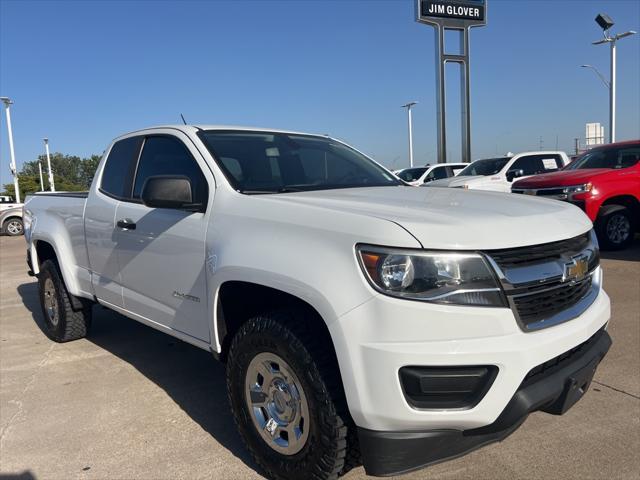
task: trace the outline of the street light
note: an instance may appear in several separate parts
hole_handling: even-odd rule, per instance
[[[419,102],[413,101],[401,106],[401,108],[407,108],[408,118],[409,152],[410,162],[410,166],[413,167],[413,153],[412,130],[412,117],[411,108]]]
[[[48,171],[48,177],[49,181],[50,189],[51,192],[55,192],[55,189],[54,178],[51,166],[50,156],[49,149],[48,138],[44,138],[43,140],[45,145],[45,150],[47,159]]]
[[[609,142],[612,143],[616,140],[616,66],[616,44],[618,40],[635,34],[635,31],[629,31],[611,36],[608,31],[614,24],[613,20],[606,14],[600,14],[594,19],[603,30],[604,39],[592,42],[593,45],[599,45],[609,43],[611,47],[610,76],[609,82],[605,82],[609,89],[609,138]],[[599,74],[604,82],[604,77],[593,67],[592,68]]]
[[[15,154],[14,149],[12,129],[10,111],[10,105],[14,103],[10,98],[6,97],[0,97],[0,101],[4,102],[7,123],[10,152],[11,161],[10,166],[11,172],[13,176],[14,181],[15,199],[17,203],[21,203],[16,164],[15,159]]]
[[[41,187],[41,191],[45,192],[44,191],[44,186],[42,168],[42,164],[40,160],[38,160],[39,174],[40,181]]]
[[[607,88],[609,90],[610,86],[609,82],[599,70],[595,67],[591,65],[587,64],[583,65],[580,66],[583,68],[589,68],[593,70],[598,76]]]

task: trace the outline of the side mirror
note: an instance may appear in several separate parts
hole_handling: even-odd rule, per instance
[[[522,169],[515,169],[513,170],[509,170],[506,175],[508,181],[511,182],[516,178],[523,176],[524,172]]]
[[[141,199],[144,205],[151,208],[184,209],[197,211],[201,209],[202,205],[193,203],[192,189],[190,180],[186,177],[180,176],[152,176],[147,179],[144,184],[141,195]]]

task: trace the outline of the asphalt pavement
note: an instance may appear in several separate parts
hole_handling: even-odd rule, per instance
[[[105,309],[95,306],[93,328],[88,338],[65,344],[51,343],[38,326],[42,321],[35,279],[26,274],[24,238],[0,237],[0,479],[18,478],[31,479],[260,479],[262,475],[241,444],[227,406],[223,366],[215,361],[210,354]],[[612,318],[609,330],[615,343],[601,365],[587,395],[565,415],[560,417],[534,412],[519,430],[502,442],[488,446],[462,458],[399,477],[405,480],[428,479],[640,479],[640,240],[626,252],[603,255],[604,285],[612,300]],[[346,474],[345,480],[366,478],[361,467]]]

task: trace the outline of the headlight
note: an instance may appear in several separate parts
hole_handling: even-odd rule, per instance
[[[593,187],[594,186],[590,183],[585,183],[587,184],[564,187],[562,192],[566,194],[570,197],[575,194],[577,194],[588,193],[592,191]]]
[[[468,253],[424,252],[400,250],[362,245],[357,247],[358,259],[369,282],[374,288],[384,294],[396,297],[443,304],[476,305],[502,307],[507,306],[496,279],[489,266],[480,254]]]

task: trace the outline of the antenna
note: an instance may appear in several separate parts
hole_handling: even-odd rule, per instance
[[[180,116],[182,120],[184,125],[187,125],[187,123],[182,113],[180,113]]]

